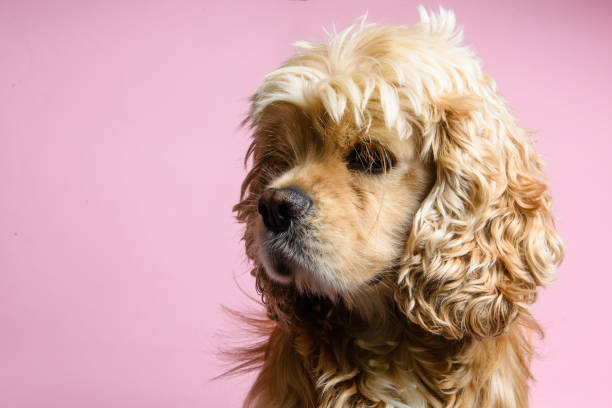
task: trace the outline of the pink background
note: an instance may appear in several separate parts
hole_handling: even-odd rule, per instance
[[[290,44],[297,39],[323,39],[322,25],[342,27],[369,9],[369,20],[406,25],[417,21],[416,2],[408,1],[107,1],[5,1],[0,1],[0,407],[238,407],[252,377],[208,381],[222,370],[214,349],[228,342],[221,332],[240,339],[235,326],[221,311],[220,304],[246,309],[253,307],[234,280],[252,294],[252,284],[239,240],[241,228],[234,221],[230,207],[237,201],[248,134],[238,126],[248,108],[247,99],[266,73],[291,54]],[[612,6],[607,2],[520,1],[508,2],[445,1],[465,28],[466,40],[480,55],[522,124],[537,131],[537,150],[545,156],[559,228],[567,244],[567,256],[556,283],[544,291],[534,311],[548,333],[533,364],[537,382],[532,391],[533,407],[610,406],[611,278],[608,257],[610,250],[611,140]]]

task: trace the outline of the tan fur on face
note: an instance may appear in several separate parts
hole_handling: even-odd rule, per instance
[[[265,187],[281,188],[293,186],[299,188],[313,200],[312,214],[307,220],[309,234],[302,239],[301,250],[309,260],[298,266],[292,283],[301,291],[333,297],[342,296],[349,298],[354,291],[380,274],[390,270],[403,252],[403,247],[414,213],[431,186],[431,172],[416,155],[413,140],[399,140],[395,134],[374,121],[368,132],[355,128],[352,122],[343,121],[338,124],[326,122],[324,127],[319,124],[325,120],[326,111],[319,111],[311,117],[302,117],[304,129],[285,130],[284,139],[273,143],[264,139],[273,131],[262,133],[261,144],[289,143],[293,158],[291,164],[277,177],[273,178]],[[373,175],[349,170],[345,159],[356,143],[366,143],[369,149],[384,147],[396,157],[395,167],[385,174]],[[278,277],[266,261],[267,255],[262,243],[266,230],[261,221],[256,221],[255,245],[269,275],[282,283],[290,283],[284,278]],[[263,115],[279,115],[278,107]],[[287,115],[292,108],[279,108]]]
[[[299,43],[296,56],[268,75],[254,97],[249,121],[253,128],[253,142],[246,156],[252,158],[252,168],[243,184],[242,201],[235,207],[239,220],[246,223],[245,244],[269,320],[250,320],[266,338],[264,344],[238,352],[244,362],[237,368],[258,367],[262,369],[244,405],[262,407],[526,407],[532,332],[540,331],[527,309],[537,296],[536,288],[548,282],[564,251],[552,221],[551,204],[536,155],[525,131],[518,127],[474,53],[460,45],[460,33],[455,31],[453,13],[428,14],[421,9],[421,22],[411,27],[385,27],[361,24],[332,37],[328,44]],[[313,200],[312,207],[293,242],[282,241],[265,229],[256,204],[264,189],[296,186]],[[352,169],[346,160],[356,146],[394,162],[389,170],[379,175]],[[293,272],[288,276],[279,274],[271,261],[273,252],[285,254]]]

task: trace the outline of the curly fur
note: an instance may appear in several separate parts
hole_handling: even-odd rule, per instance
[[[267,76],[255,95],[248,121],[253,129],[253,141],[247,153],[253,164],[243,184],[241,202],[235,206],[238,220],[246,224],[245,240],[247,255],[254,263],[253,274],[267,312],[265,320],[249,319],[265,340],[259,345],[236,352],[241,362],[236,371],[258,368],[260,372],[245,402],[245,407],[526,407],[533,333],[541,333],[528,308],[536,299],[536,289],[552,279],[553,270],[563,257],[563,245],[553,226],[550,199],[537,156],[525,131],[518,127],[474,53],[463,45],[452,13],[441,9],[438,15],[420,10],[421,22],[409,27],[378,26],[361,20],[325,43],[297,43],[295,56]],[[256,201],[267,187],[298,185],[313,196],[318,210],[298,237],[302,248],[300,257],[295,256],[296,280],[282,282],[267,263]],[[341,154],[357,139],[391,151],[398,156],[397,168],[378,178],[348,172]],[[284,252],[285,242],[274,242]]]

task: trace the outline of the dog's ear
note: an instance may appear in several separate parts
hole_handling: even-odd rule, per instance
[[[432,159],[436,169],[436,181],[430,193],[416,214],[400,272],[396,298],[400,307],[410,320],[427,330],[451,339],[459,339],[466,335],[482,338],[499,335],[536,297],[536,287],[551,280],[554,267],[563,257],[563,245],[555,229],[550,210],[551,204],[546,185],[542,180],[541,162],[533,150],[526,133],[515,124],[500,98],[492,90],[487,96],[449,96],[432,108],[434,118],[426,128],[421,141],[422,155]]]

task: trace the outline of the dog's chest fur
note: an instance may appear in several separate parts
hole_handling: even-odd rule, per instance
[[[308,311],[302,310],[303,315],[288,335],[293,337],[292,346],[302,362],[306,374],[311,380],[317,406],[322,408],[352,406],[356,407],[413,408],[427,407],[426,399],[419,390],[410,343],[415,341],[409,338],[415,334],[408,333],[409,328],[405,321],[393,318],[393,314],[389,313],[384,316],[368,316],[362,317],[349,312],[343,307],[332,307],[327,304],[313,303]]]
[[[263,359],[263,368],[251,394],[252,398],[259,401],[258,407],[376,408],[480,407],[522,407],[526,405],[527,382],[529,374],[521,346],[528,343],[519,328],[520,322],[516,322],[506,334],[490,339],[449,340],[429,332],[401,318],[387,295],[371,296],[366,304],[375,306],[368,310],[384,312],[383,314],[369,314],[367,310],[356,311],[324,301],[318,302],[307,299],[298,300],[293,304],[291,317],[276,309],[279,315],[272,315],[276,322],[268,340]],[[501,384],[513,384],[510,388]]]

